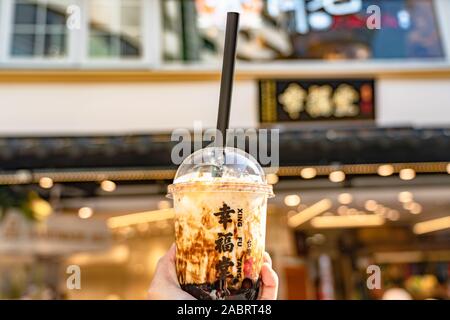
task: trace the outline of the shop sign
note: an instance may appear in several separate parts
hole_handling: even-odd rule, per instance
[[[259,81],[259,114],[261,123],[274,123],[287,122],[298,123],[322,121],[332,121],[375,120],[375,104],[374,79],[342,79],[298,80],[294,79],[284,80],[275,79],[277,80],[263,80]]]

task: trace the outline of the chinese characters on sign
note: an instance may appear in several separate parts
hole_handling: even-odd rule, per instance
[[[375,104],[374,95],[374,82],[372,79],[364,80],[318,80],[314,81],[292,80],[264,80],[260,81],[260,119],[262,123],[289,122],[322,121],[351,120],[374,120],[375,114],[374,108]]]

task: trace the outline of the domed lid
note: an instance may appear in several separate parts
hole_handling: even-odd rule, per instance
[[[203,184],[209,188],[214,184],[220,184],[220,190],[232,191],[233,187],[239,187],[240,192],[247,189],[243,186],[247,186],[254,191],[259,191],[272,195],[272,185],[267,185],[264,171],[255,159],[249,154],[239,149],[233,148],[208,147],[195,152],[185,159],[178,169],[174,179],[173,185],[169,186],[169,193],[173,193],[181,189],[182,186]]]

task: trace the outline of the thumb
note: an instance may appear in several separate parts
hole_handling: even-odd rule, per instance
[[[277,300],[278,288],[279,280],[277,275],[268,262],[265,262],[262,266],[261,271],[262,285],[262,289],[260,297],[260,300]]]

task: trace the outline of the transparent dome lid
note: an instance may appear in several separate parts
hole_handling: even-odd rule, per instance
[[[239,149],[227,147],[228,148],[208,147],[195,152],[185,159],[178,169],[174,179],[174,184],[190,182],[213,182],[219,180],[221,181],[249,183],[266,184],[266,180],[264,172],[262,168],[256,160],[249,154]]]
[[[218,192],[223,191],[232,191],[238,187],[242,192],[243,185],[245,190],[267,193],[269,196],[273,196],[272,186],[267,184],[265,174],[262,168],[256,160],[249,154],[239,149],[231,148],[208,147],[195,152],[185,159],[178,169],[175,176],[173,184],[169,186],[169,195],[178,191],[189,189],[189,185],[195,184],[197,185],[201,184],[206,185],[209,190],[215,186]]]

